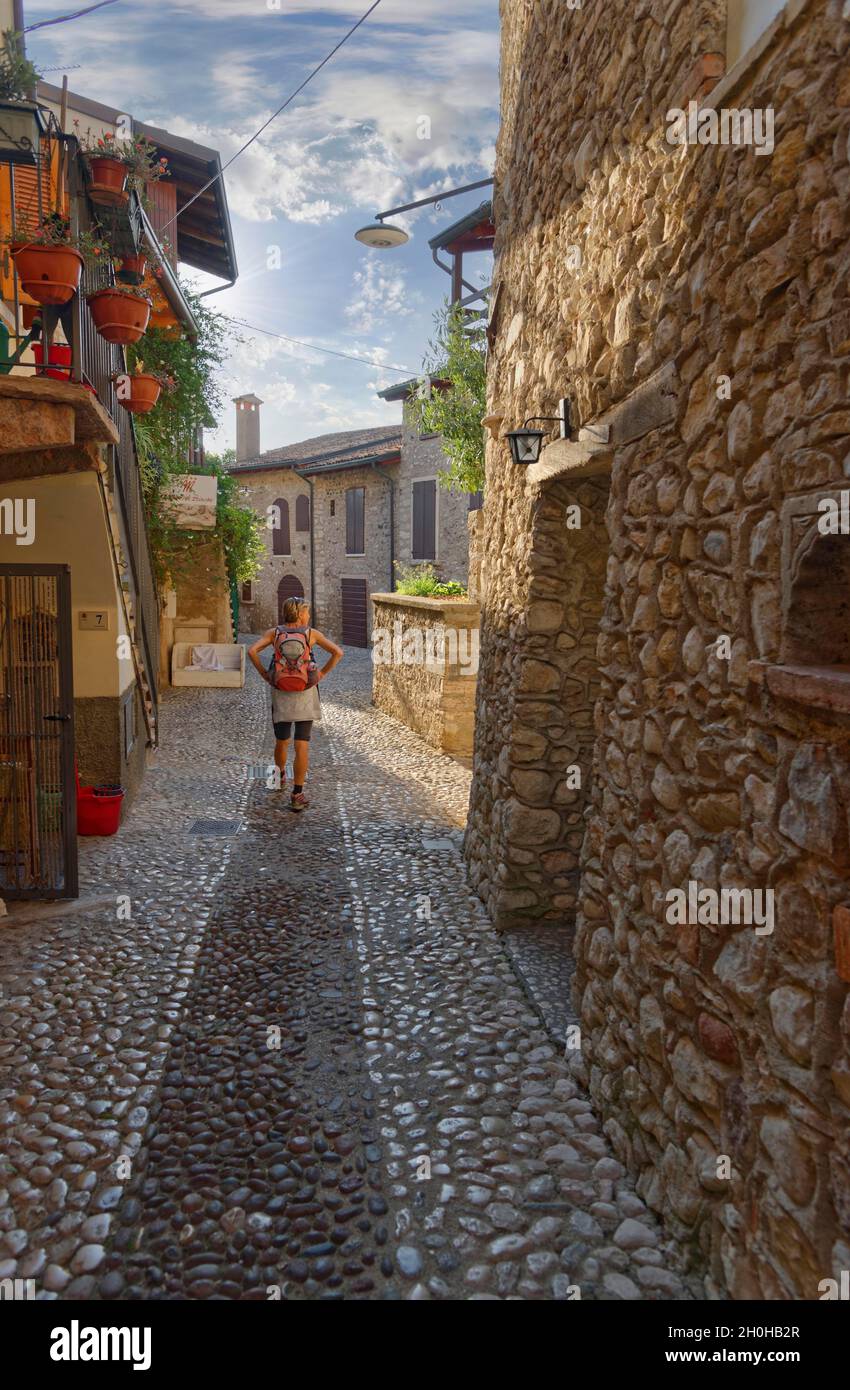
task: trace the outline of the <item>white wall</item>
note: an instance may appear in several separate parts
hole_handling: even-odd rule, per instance
[[[0,498],[30,499],[34,502],[35,538],[31,545],[17,545],[14,536],[0,535],[0,564],[69,564],[71,569],[72,638],[74,659],[74,693],[76,697],[115,696],[122,694],[135,678],[132,659],[117,659],[117,638],[126,634],[107,529],[108,524],[96,473],[89,471],[0,483]],[[109,625],[106,631],[80,630],[79,613],[86,610],[106,611]]]
[[[750,47],[784,7],[785,0],[728,0],[727,39],[727,68],[731,68]]]

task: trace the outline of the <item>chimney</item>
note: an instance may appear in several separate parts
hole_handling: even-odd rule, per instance
[[[236,407],[236,460],[238,464],[256,459],[260,452],[260,407],[263,403],[255,394],[247,394],[234,399]]]

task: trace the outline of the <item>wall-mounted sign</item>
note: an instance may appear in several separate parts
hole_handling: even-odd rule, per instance
[[[80,629],[85,630],[91,630],[108,631],[110,626],[109,619],[109,615],[108,611],[80,610],[78,617],[78,624]]]
[[[186,474],[171,479],[162,492],[167,511],[177,526],[186,529],[213,529],[216,522],[217,478],[205,475]]]

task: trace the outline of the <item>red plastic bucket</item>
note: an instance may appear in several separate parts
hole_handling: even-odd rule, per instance
[[[75,775],[77,794],[77,834],[83,836],[107,836],[115,834],[119,827],[122,803],[124,798],[123,790],[111,795],[96,795],[93,787],[80,785],[78,769],[75,761]]]
[[[80,787],[77,800],[77,834],[84,836],[109,836],[115,834],[119,827],[124,792],[107,796],[98,796],[93,794],[90,788]]]
[[[37,367],[37,375],[42,375],[61,380],[69,380],[71,375],[72,355],[72,350],[70,346],[65,344],[52,344],[49,348],[48,365],[46,370],[43,366],[43,344],[37,341],[32,344],[33,354]],[[67,370],[55,370],[60,367]]]

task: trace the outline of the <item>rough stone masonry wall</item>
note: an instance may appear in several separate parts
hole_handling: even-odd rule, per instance
[[[420,563],[412,557],[412,486],[414,481],[433,478],[437,481],[437,556],[434,566],[441,579],[466,584],[469,564],[467,520],[469,513],[469,493],[452,491],[439,484],[439,473],[447,471],[448,463],[439,436],[420,436],[418,429],[411,422],[409,406],[405,406],[403,437],[400,466],[394,470],[396,486],[395,526],[396,530],[396,561],[404,566]]]
[[[241,502],[254,508],[263,522],[263,535],[266,551],[260,572],[253,581],[253,599],[251,603],[240,602],[239,629],[247,633],[262,633],[278,624],[278,589],[283,576],[294,575],[300,582],[309,601],[311,589],[310,558],[310,531],[296,531],[296,500],[301,495],[309,496],[309,485],[286,468],[281,470],[239,474],[237,478],[242,490]],[[267,524],[269,507],[274,506],[279,498],[286,499],[289,507],[289,538],[291,555],[274,555],[274,532]]]
[[[750,678],[750,662],[780,660],[789,584],[781,545],[789,511],[846,481],[850,325],[848,225],[850,102],[850,25],[838,0],[790,4],[761,56],[723,105],[775,109],[776,151],[769,156],[708,145],[676,152],[664,143],[665,111],[704,90],[723,50],[724,5],[650,1],[568,9],[561,2],[503,0],[503,123],[497,165],[499,319],[490,368],[490,406],[511,427],[573,395],[582,424],[599,418],[663,367],[671,384],[671,417],[614,449],[604,537],[596,567],[557,518],[575,482],[533,490],[501,444],[488,444],[485,610],[472,812],[466,846],[472,874],[495,917],[568,915],[571,890],[547,873],[547,855],[572,852],[570,815],[588,811],[577,935],[577,987],[588,1079],[617,1151],[640,1176],[640,1191],[680,1232],[709,1271],[709,1290],[738,1297],[817,1298],[819,1281],[850,1267],[850,1006],[832,954],[831,912],[850,897],[850,728],[846,717],[779,700]],[[688,884],[775,889],[776,930],[758,937],[751,926],[673,927],[665,923],[665,892]],[[584,781],[587,803],[557,803],[564,748],[587,766],[583,719],[596,690],[594,773]],[[578,686],[564,663],[564,638],[576,640],[587,660]],[[582,501],[599,536],[601,477]],[[713,655],[717,637],[732,637],[731,661]],[[597,671],[589,631],[601,609]],[[718,1176],[719,1156],[732,1158],[732,1178]],[[730,399],[717,397],[718,377],[731,378]],[[535,845],[526,843],[527,816],[537,816]],[[824,612],[821,640],[842,616]]]
[[[372,608],[369,595],[387,590],[390,583],[390,480],[395,480],[396,466],[382,466],[379,472],[369,467],[347,469],[315,476],[315,521],[317,625],[336,641],[342,641],[341,578],[365,578],[367,587],[367,626],[371,632]],[[354,487],[365,487],[365,554],[360,557],[346,555],[346,490]],[[335,512],[331,516],[331,502]]]
[[[464,758],[472,756],[480,615],[478,604],[449,599],[445,600],[394,594],[375,594],[372,632],[373,654],[373,704],[412,728],[441,752]],[[441,643],[440,632],[446,633],[446,644]]]

